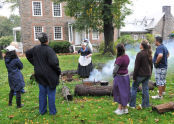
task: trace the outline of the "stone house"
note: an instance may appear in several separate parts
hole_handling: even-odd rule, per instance
[[[93,45],[98,44],[105,39],[103,33],[99,33],[98,31],[90,30],[78,32],[72,26],[75,20],[72,18],[65,15],[65,12],[64,7],[66,3],[57,3],[59,4],[54,3],[50,0],[20,0],[20,5],[21,25],[21,39],[23,43],[24,49],[24,51],[34,46],[35,45],[39,44],[37,37],[37,34],[41,32],[45,32],[47,33],[49,37],[49,41],[69,41],[71,44],[76,45],[80,45],[81,41],[83,41],[84,38],[88,38],[91,42]],[[115,37],[114,39],[116,39],[116,34]]]
[[[148,33],[152,34],[156,36],[162,36],[163,38],[163,40],[167,40],[169,35],[174,31],[174,18],[172,14],[171,13],[171,6],[164,6],[163,5],[162,10],[163,13],[153,16],[155,17],[150,18],[145,16],[142,20],[136,20],[133,22],[126,23],[125,27],[122,27],[120,31],[121,36],[122,35],[127,34],[133,35],[131,36],[135,39],[133,40],[144,39],[146,34]]]

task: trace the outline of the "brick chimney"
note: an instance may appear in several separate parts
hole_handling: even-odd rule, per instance
[[[165,14],[166,15],[170,15],[171,13],[171,6],[164,6],[163,5],[162,10]]]

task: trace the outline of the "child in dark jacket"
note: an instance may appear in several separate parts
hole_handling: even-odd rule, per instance
[[[11,106],[12,106],[12,101],[14,93],[15,91],[16,93],[16,100],[17,108],[21,108],[23,105],[21,103],[21,89],[23,89],[25,85],[24,79],[22,74],[20,70],[23,68],[23,64],[22,63],[18,57],[16,53],[16,48],[13,46],[8,46],[7,48],[6,46],[7,53],[6,51],[5,59],[5,63],[8,73],[8,78],[10,89],[9,97],[9,101],[8,105]]]

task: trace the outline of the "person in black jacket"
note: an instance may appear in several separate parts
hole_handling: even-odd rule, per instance
[[[150,106],[149,103],[149,90],[148,83],[150,78],[152,74],[153,65],[152,62],[152,52],[151,47],[148,42],[149,41],[142,41],[140,45],[140,47],[141,51],[138,53],[136,57],[134,70],[133,77],[133,81],[132,85],[131,94],[130,107],[135,108],[136,106],[136,96],[137,90],[141,82],[142,84],[142,108],[145,108]]]
[[[38,36],[38,38],[41,43],[40,45],[36,46],[33,48],[26,51],[26,56],[29,61],[34,67],[35,76],[36,80],[39,84],[39,111],[42,115],[46,113],[47,111],[47,94],[48,96],[49,108],[49,112],[51,115],[55,115],[57,112],[55,105],[55,101],[56,87],[59,83],[59,75],[61,74],[61,70],[59,67],[59,61],[53,49],[48,46],[48,37],[46,33],[40,33]]]

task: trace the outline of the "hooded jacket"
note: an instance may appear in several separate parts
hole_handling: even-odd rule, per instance
[[[20,62],[19,58],[12,59],[7,57],[5,57],[5,62],[8,73],[8,78],[10,89],[16,91],[20,91],[25,85],[24,79],[22,74],[20,70],[24,69],[23,68],[23,65],[21,61]]]

